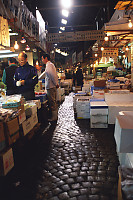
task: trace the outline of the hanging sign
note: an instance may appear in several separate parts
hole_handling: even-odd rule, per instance
[[[2,46],[9,47],[10,45],[10,40],[8,27],[8,23],[7,19],[5,19],[2,17],[0,17],[0,43]]]
[[[100,30],[94,30],[90,31],[82,31],[72,32],[56,33],[49,33],[47,36],[47,42],[53,43],[64,42],[71,42],[82,41],[97,40],[103,40],[105,36],[104,31]]]
[[[104,50],[102,52],[102,57],[117,57],[118,55],[118,48],[111,48],[107,47],[109,48],[104,48]]]

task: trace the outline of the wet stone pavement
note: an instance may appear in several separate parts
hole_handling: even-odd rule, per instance
[[[90,129],[89,120],[75,120],[73,108],[73,95],[72,93],[65,97],[65,101],[59,106],[59,115],[57,124],[48,125],[47,129],[38,135],[23,149],[17,150],[15,154],[15,168],[9,173],[0,186],[3,192],[0,195],[0,200],[10,199],[37,200],[117,200],[117,189],[118,175],[117,171],[118,165],[118,159],[115,148],[115,141],[113,136],[114,132],[114,126],[107,129]],[[6,192],[8,189],[9,193]]]

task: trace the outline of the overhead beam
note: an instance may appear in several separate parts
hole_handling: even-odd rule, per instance
[[[89,3],[91,4],[81,5],[73,5],[72,8],[78,8],[91,7],[105,6],[107,6],[107,4],[105,3],[95,3],[97,4],[91,3],[93,4]],[[59,7],[48,7],[50,8],[46,7],[48,8],[38,8],[35,10],[56,10],[61,8]]]

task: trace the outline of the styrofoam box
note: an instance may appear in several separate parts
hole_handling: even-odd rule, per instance
[[[106,123],[90,123],[90,127],[93,128],[108,128],[108,124]]]
[[[122,103],[125,104],[123,103],[133,102],[133,93],[125,94],[113,94],[105,93],[105,101],[107,104],[110,103],[114,104],[115,103],[120,103],[118,104]]]
[[[82,112],[78,112],[77,114],[77,118],[80,119],[89,119],[90,117],[90,113],[88,112],[89,113],[85,112],[87,113]]]
[[[116,143],[117,148],[117,152],[124,153],[133,153],[133,117],[129,116],[125,116],[126,115],[122,116],[118,116],[116,119],[114,135]]]
[[[93,97],[96,98],[102,98],[103,100],[104,97],[104,93],[105,95],[104,90],[93,90]]]
[[[125,102],[122,104],[123,103],[117,104],[119,103],[109,104],[108,102],[108,113],[109,111],[108,116],[108,124],[115,124],[115,120],[117,116],[118,116],[120,111],[133,111],[133,102],[128,103],[130,102]]]
[[[128,168],[133,168],[133,153],[118,153],[118,157],[119,159],[120,165],[122,165]]]
[[[92,115],[90,117],[92,123],[107,123],[108,121],[107,115],[94,115],[96,116]]]
[[[122,89],[118,90],[109,90],[110,95],[111,94],[115,94],[113,93],[118,94],[129,94],[130,92],[130,91],[126,89],[124,90],[120,90]]]
[[[96,101],[94,102],[90,102],[90,115],[108,115],[108,105],[104,102],[106,101]]]
[[[76,108],[76,100],[79,99],[88,99],[88,100],[92,97],[90,96],[85,96],[84,94],[84,96],[80,94],[81,95],[77,95],[77,93],[73,98],[73,107]]]

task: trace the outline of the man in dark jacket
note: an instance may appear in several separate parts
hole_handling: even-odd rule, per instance
[[[13,57],[12,56],[9,60],[9,66],[4,69],[3,74],[2,81],[7,87],[6,94],[8,95],[12,95],[17,93],[17,88],[14,84],[14,75],[17,68],[18,67],[16,63],[17,63],[16,59]]]
[[[17,69],[15,73],[15,83],[17,87],[18,91],[18,93],[23,95],[24,96],[26,100],[30,100],[35,99],[35,95],[34,90],[35,85],[38,83],[38,78],[36,68],[30,65],[29,64],[27,61],[27,55],[23,52],[19,54],[18,59],[20,65]]]
[[[83,75],[82,71],[81,66],[79,66],[77,72],[76,72],[77,86],[79,86],[83,87]]]

